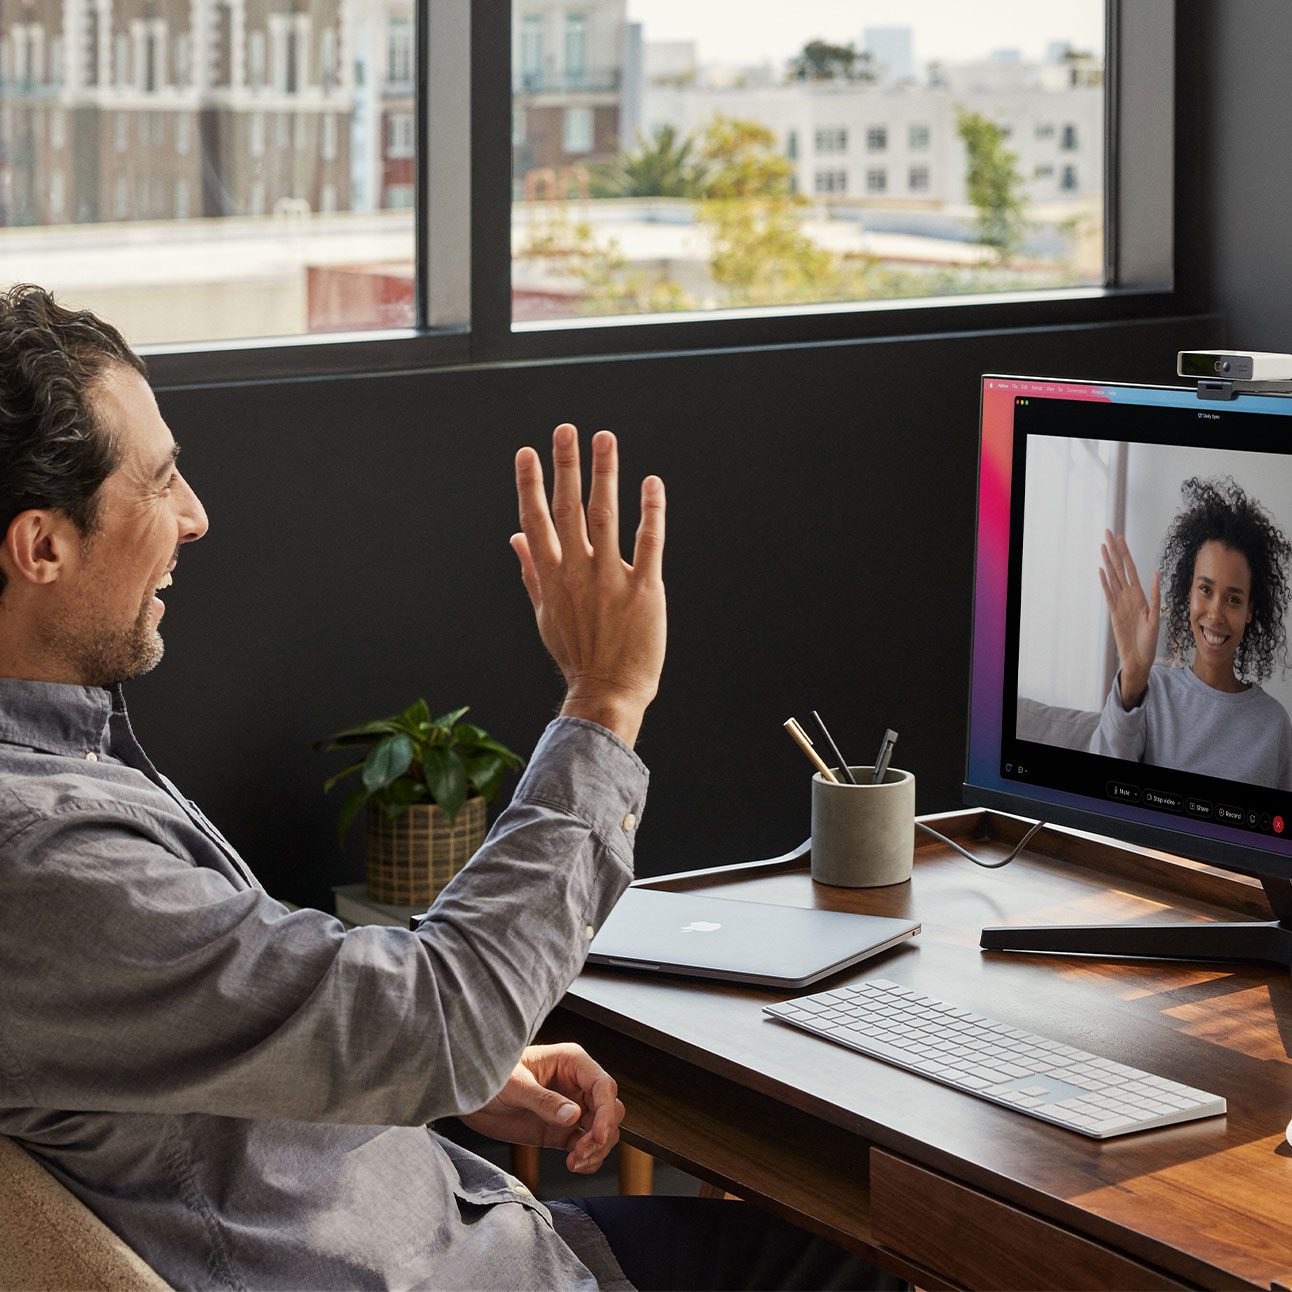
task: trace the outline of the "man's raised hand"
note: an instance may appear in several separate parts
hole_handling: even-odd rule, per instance
[[[665,650],[666,616],[662,569],[665,504],[664,484],[657,476],[646,477],[641,488],[641,513],[631,565],[620,556],[617,441],[612,433],[600,430],[593,438],[590,488],[585,512],[577,431],[564,423],[553,432],[553,489],[549,506],[539,454],[532,448],[520,449],[515,464],[521,531],[511,538],[544,643],[565,676],[567,695],[561,714],[596,721],[633,745],[645,710],[656,693]]]

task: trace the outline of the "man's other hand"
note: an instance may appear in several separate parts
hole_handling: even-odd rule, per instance
[[[592,720],[612,730],[631,746],[635,742],[645,709],[655,696],[665,653],[666,617],[662,569],[665,505],[664,483],[656,476],[646,477],[641,488],[641,513],[631,565],[622,559],[619,546],[618,457],[615,435],[601,430],[592,439],[591,484],[585,513],[577,431],[564,423],[553,432],[553,493],[549,507],[539,455],[532,447],[520,449],[515,464],[521,531],[511,538],[544,643],[565,676],[568,693],[561,714]]]
[[[502,1142],[568,1150],[566,1163],[571,1172],[595,1173],[619,1138],[619,1126],[625,1113],[614,1079],[577,1044],[528,1046],[502,1091],[484,1107],[461,1120],[472,1129]]]

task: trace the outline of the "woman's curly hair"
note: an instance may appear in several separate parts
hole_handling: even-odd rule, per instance
[[[1198,550],[1208,541],[1216,541],[1246,557],[1251,573],[1251,616],[1234,659],[1238,677],[1262,680],[1272,675],[1276,663],[1286,666],[1285,616],[1289,600],[1288,563],[1292,546],[1258,503],[1250,499],[1230,476],[1220,480],[1203,480],[1193,476],[1180,486],[1187,507],[1174,518],[1166,537],[1162,563],[1167,614],[1167,644],[1172,658],[1184,659],[1194,643],[1190,618],[1190,596]]]
[[[113,365],[127,366],[146,378],[146,367],[117,330],[88,311],[63,308],[42,288],[24,284],[0,293],[0,538],[18,513],[35,508],[59,509],[69,516],[81,534],[93,533],[97,519],[100,485],[118,464],[120,453],[99,417],[93,398],[95,387]],[[0,573],[0,593],[5,583]]]

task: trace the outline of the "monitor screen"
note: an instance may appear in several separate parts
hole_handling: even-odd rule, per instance
[[[1292,398],[1244,393],[1228,401],[1200,399],[1197,390],[987,375],[983,378],[971,688],[965,801],[1129,840],[1252,875],[1292,878],[1292,676],[1288,670],[1286,625],[1292,574]]]

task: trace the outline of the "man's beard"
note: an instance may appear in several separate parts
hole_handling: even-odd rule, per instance
[[[64,623],[51,626],[46,633],[46,644],[70,666],[78,683],[88,686],[107,686],[126,681],[151,671],[161,660],[164,648],[161,636],[152,623],[152,595],[148,594],[133,625],[125,629],[100,628],[88,631]]]

